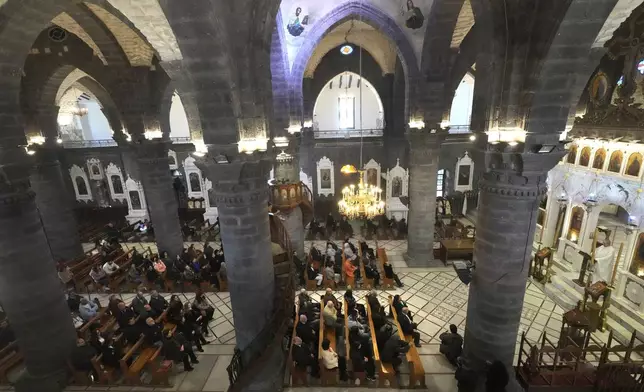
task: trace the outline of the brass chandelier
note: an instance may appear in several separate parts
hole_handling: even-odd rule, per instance
[[[364,170],[360,170],[360,181],[357,187],[353,184],[342,189],[342,199],[338,204],[340,213],[350,219],[361,219],[359,218],[371,219],[384,213],[385,204],[381,198],[382,190],[375,186],[364,182]]]

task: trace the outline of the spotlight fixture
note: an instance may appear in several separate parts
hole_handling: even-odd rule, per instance
[[[538,153],[551,153],[556,147],[556,145],[543,145],[539,148]]]
[[[476,139],[476,135],[470,135],[469,138],[470,141],[475,141]]]

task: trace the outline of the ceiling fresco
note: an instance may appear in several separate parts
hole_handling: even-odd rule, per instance
[[[289,66],[292,67],[298,51],[307,38],[307,34],[316,23],[339,6],[350,1],[344,0],[326,0],[322,1],[304,0],[283,0],[280,7],[283,22],[284,36],[286,40]],[[417,59],[421,58],[420,54],[422,50],[424,37],[427,24],[427,17],[433,0],[361,0],[365,3],[376,7],[398,24],[410,43],[416,55]]]

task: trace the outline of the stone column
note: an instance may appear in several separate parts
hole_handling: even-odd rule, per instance
[[[36,204],[54,261],[64,260],[68,261],[84,255],[78,230],[78,226],[63,177],[58,159],[59,149],[55,147],[38,148],[36,156],[37,162],[35,170],[30,177],[31,185],[36,194],[35,198]]]
[[[410,174],[409,189],[408,250],[404,257],[410,267],[425,267],[430,265],[433,259],[434,226],[435,222],[437,181],[437,175],[440,152],[440,144],[444,137],[446,132],[441,130],[410,129],[407,136],[410,146],[410,163],[409,170]]]
[[[547,173],[564,154],[560,151],[544,154],[519,152],[503,143],[489,146],[496,151],[477,152],[477,165],[483,165],[487,170],[479,183],[480,195],[476,226],[477,230],[474,253],[475,270],[470,284],[464,347],[464,355],[474,370],[482,371],[485,361],[500,360],[511,370],[513,361],[522,311],[539,203],[546,191]],[[516,149],[522,148],[520,144]]]
[[[213,189],[219,213],[222,240],[227,266],[228,281],[236,335],[237,347],[243,351],[263,329],[273,312],[274,294],[275,285],[268,211],[268,175],[270,171],[270,160],[261,160],[223,164],[200,160],[199,165],[203,172],[213,183]]]
[[[19,347],[25,361],[26,371],[15,386],[18,392],[42,391],[46,392],[61,391],[66,379],[66,361],[75,343],[75,332],[62,290],[36,205],[35,194],[29,187],[30,164],[26,160],[24,148],[3,148],[0,155],[0,302],[16,335]]]
[[[150,216],[154,229],[154,233],[159,251],[166,251],[173,257],[181,252],[183,248],[183,238],[178,213],[178,206],[173,187],[173,182],[169,167],[168,149],[171,142],[164,140],[156,139],[150,141],[146,140],[132,145],[138,166]]]

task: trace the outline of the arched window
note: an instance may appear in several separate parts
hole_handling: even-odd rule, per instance
[[[618,150],[612,153],[610,159],[608,166],[608,170],[609,172],[620,173],[623,159],[623,152]]]
[[[566,238],[572,242],[577,244],[581,233],[582,224],[584,219],[585,212],[583,208],[579,206],[573,208],[571,215],[570,225],[567,236]]]
[[[590,162],[591,151],[591,147],[584,147],[581,151],[581,153],[579,161],[579,165],[581,166],[588,167]]]
[[[76,185],[77,185],[78,195],[89,195],[87,185],[83,177],[79,176],[78,175],[75,179]]]
[[[112,183],[114,194],[122,194],[124,193],[123,188],[123,186],[121,178],[119,175],[113,175],[110,177]]]
[[[595,169],[602,170],[606,159],[606,150],[603,148],[601,148],[596,151],[593,161],[593,166],[592,164],[593,169]]]
[[[189,177],[191,192],[201,192],[201,187],[199,175],[196,173],[191,173],[190,172]]]
[[[640,171],[642,164],[643,159],[642,154],[638,153],[634,153],[629,156],[626,168],[625,174],[632,176],[639,177]]]
[[[572,145],[569,150],[567,157],[567,163],[574,164],[576,164],[575,163],[577,156],[577,147],[576,145]]]

